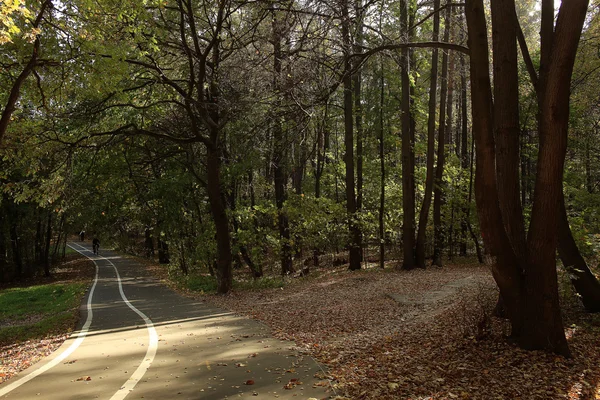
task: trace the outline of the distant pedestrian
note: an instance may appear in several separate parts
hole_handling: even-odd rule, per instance
[[[80,236],[80,240],[83,241],[85,240],[85,231],[82,230],[79,235]]]
[[[93,242],[93,253],[97,255],[98,255],[100,242],[99,239],[95,238],[94,237],[92,244]]]

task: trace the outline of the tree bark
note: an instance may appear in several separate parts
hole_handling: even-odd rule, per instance
[[[507,307],[514,332],[520,332],[522,325],[522,315],[520,311],[520,283],[523,269],[512,248],[503,226],[498,198],[495,167],[495,148],[492,117],[493,113],[489,63],[487,30],[483,0],[467,0],[465,8],[468,31],[468,39],[470,51],[470,72],[473,134],[476,148],[475,194],[481,231],[486,250],[492,257],[492,273]]]
[[[354,168],[354,135],[353,116],[352,81],[350,54],[351,54],[350,26],[350,20],[348,6],[348,0],[343,0],[342,5],[342,35],[344,51],[343,100],[344,112],[344,134],[345,152],[344,156],[345,166],[346,200],[346,207],[348,220],[350,241],[349,246],[349,270],[357,270],[361,268],[361,233],[357,216],[357,208],[355,191]]]
[[[403,249],[404,257],[402,269],[409,270],[415,268],[415,201],[414,160],[414,139],[411,134],[410,83],[409,74],[410,70],[409,49],[405,47],[401,51],[401,75],[402,97],[402,114],[401,118],[402,132],[402,167],[403,211]],[[409,0],[401,0],[400,9],[401,29],[403,33],[408,34],[408,16]]]
[[[460,53],[461,77],[461,103],[460,107],[461,113],[461,168],[464,177],[464,175],[469,167],[468,137],[467,94],[467,89],[466,76],[467,74],[464,55]],[[461,229],[461,242],[459,252],[460,256],[467,256],[467,240],[468,222],[471,199],[471,190],[472,172],[468,189],[469,191],[468,201],[463,208],[462,212]],[[476,241],[478,251],[479,249],[479,242]]]
[[[220,167],[220,150],[208,147],[206,160],[207,178],[207,187],[210,209],[215,224],[217,247],[217,266],[216,270],[217,284],[217,292],[223,294],[228,292],[232,287],[233,280],[231,244],[228,219],[227,217],[225,204],[223,202]]]
[[[539,122],[540,142],[532,213],[527,245],[529,252],[527,268],[524,278],[525,295],[524,316],[526,322],[519,343],[524,348],[543,348],[565,355],[571,355],[565,338],[558,298],[558,287],[556,271],[556,258],[564,162],[566,154],[568,129],[570,86],[575,57],[588,5],[588,0],[574,0],[561,4],[556,23],[546,64],[542,53],[542,69],[539,82],[544,84],[539,91],[540,118]],[[546,24],[542,20],[542,29]]]
[[[380,192],[379,215],[379,248],[380,254],[379,265],[381,269],[385,269],[385,230],[384,224],[385,202],[385,175],[386,171],[385,164],[384,139],[384,101],[385,87],[384,74],[383,59],[380,57],[381,66],[380,75],[381,73],[380,82],[379,127],[379,148],[380,170]]]
[[[448,51],[444,51],[442,58],[442,71],[440,101],[440,113],[438,137],[437,158],[437,162],[435,174],[434,197],[434,248],[432,265],[443,267],[442,255],[444,236],[444,229],[441,216],[444,192],[443,174],[445,161],[446,114],[446,107],[448,91],[448,83],[449,75],[448,71],[449,57]],[[446,8],[444,35],[444,41],[448,43],[450,36],[450,20],[452,7]],[[450,0],[447,4],[451,4]]]
[[[280,243],[281,274],[285,275],[293,272],[290,234],[288,217],[283,209],[287,196],[286,192],[287,176],[285,172],[284,159],[285,146],[283,136],[283,128],[282,123],[278,114],[280,110],[275,110],[273,129],[273,163],[276,206],[278,211],[278,224]],[[273,81],[274,91],[277,97],[277,104],[281,105],[282,78],[281,74],[283,53],[281,47],[282,36],[281,27],[282,21],[278,19],[277,11],[273,10],[273,16],[272,31],[274,52],[273,56],[274,62],[274,74]]]
[[[425,190],[424,197],[420,212],[418,229],[416,243],[416,266],[419,268],[425,268],[426,256],[425,252],[426,232],[427,225],[431,203],[433,189],[434,169],[435,147],[435,133],[436,119],[437,97],[438,53],[438,49],[433,47],[432,52],[428,112],[428,121],[426,173]],[[439,12],[434,13],[432,41],[439,41],[439,29],[440,21]],[[440,0],[434,0],[434,10],[438,10],[440,6]]]
[[[486,26],[482,0],[467,1],[466,12],[469,29],[469,38],[471,53],[471,76],[473,111],[473,120],[477,151],[476,193],[481,225],[485,241],[495,259],[492,270],[511,322],[513,338],[520,347],[527,349],[543,349],[567,356],[570,352],[565,338],[558,298],[558,286],[556,270],[556,258],[564,161],[566,152],[568,127],[570,84],[577,47],[588,4],[587,0],[577,0],[562,3],[559,12],[555,29],[548,28],[553,19],[550,2],[542,0],[542,51],[538,92],[540,145],[531,220],[526,246],[528,253],[526,257],[518,257],[501,217],[503,211],[508,205],[499,202],[509,202],[498,193],[494,164],[496,155],[494,139],[492,132],[492,104],[490,90]],[[507,102],[510,97],[502,93],[496,99],[496,108],[502,102]],[[505,103],[499,107],[509,107]],[[494,85],[499,89],[503,86]]]
[[[519,133],[520,135],[517,50],[517,29],[516,24],[506,22],[514,19],[515,7],[514,0],[491,0],[492,19],[494,96],[494,129],[496,157],[496,175],[501,212],[504,225],[512,245],[518,257],[522,258],[526,256],[525,241],[525,230],[523,212],[521,204],[519,186]]]

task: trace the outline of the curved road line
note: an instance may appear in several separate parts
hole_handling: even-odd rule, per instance
[[[143,319],[147,327],[149,338],[149,343],[144,360],[125,383],[109,400],[121,400],[126,397],[141,379],[153,361],[157,352],[158,342],[158,336],[152,321],[142,312],[130,303],[123,290],[121,277],[116,266],[109,260],[103,257],[113,268],[116,274],[120,295],[126,305]],[[82,252],[81,250],[69,245],[74,250],[78,252],[94,262],[96,270],[94,282],[89,292],[87,302],[87,316],[86,321],[76,339],[65,351],[45,365],[0,390],[0,397],[5,395],[59,364],[76,350],[84,340],[88,332],[92,322],[93,317],[92,302],[93,295],[98,281],[99,268],[95,259]],[[83,246],[77,245],[80,248],[86,250]]]
[[[109,400],[122,400],[130,393],[141,379],[154,360],[158,346],[158,336],[153,323],[146,315],[130,303],[123,290],[121,277],[117,268],[112,261],[104,257],[101,257],[112,266],[116,274],[119,290],[121,297],[127,306],[144,320],[146,326],[148,331],[149,343],[144,359],[126,382]],[[95,259],[90,257],[79,250],[74,249],[91,260],[95,263]]]
[[[157,351],[158,343],[158,336],[152,321],[142,312],[130,303],[125,294],[122,287],[121,278],[117,268],[110,260],[106,259],[110,265],[114,268],[117,278],[119,286],[119,291],[122,298],[129,308],[139,315],[144,321],[148,331],[149,339],[149,343],[144,360],[120,389],[109,400],[120,400],[125,398],[133,389],[143,376],[154,360]]]
[[[85,338],[89,330],[93,318],[92,303],[92,299],[98,279],[98,273],[99,269],[97,264],[94,262],[96,271],[94,282],[89,292],[87,302],[87,316],[86,321],[79,333],[78,333],[77,338],[66,350],[47,364],[16,381],[5,387],[0,390],[0,398],[43,373],[56,366],[70,355],[78,348]]]

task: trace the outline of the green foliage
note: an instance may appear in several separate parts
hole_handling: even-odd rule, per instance
[[[318,198],[302,195],[290,195],[286,202],[284,211],[288,216],[290,220],[291,231],[293,240],[301,239],[304,246],[325,250],[332,250],[336,247],[343,246],[347,232],[347,218],[344,206],[329,199],[325,198]]]

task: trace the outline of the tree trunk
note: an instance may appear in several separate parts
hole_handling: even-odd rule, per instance
[[[286,192],[287,176],[285,172],[284,160],[285,144],[283,141],[283,126],[277,109],[275,112],[273,128],[273,162],[275,194],[276,205],[278,212],[278,225],[280,242],[281,260],[281,274],[285,275],[293,272],[289,223],[288,218],[283,208],[287,196]],[[274,91],[277,97],[277,104],[281,105],[282,76],[281,75],[283,54],[281,47],[282,35],[281,31],[282,27],[276,11],[273,11],[273,19],[272,28],[274,52],[274,70],[275,74],[273,78]]]
[[[419,268],[425,268],[426,255],[425,253],[426,231],[430,208],[433,189],[435,146],[435,131],[436,119],[437,97],[438,53],[438,49],[433,47],[432,54],[430,83],[429,94],[427,148],[426,175],[425,190],[424,197],[420,212],[418,229],[416,243],[416,266]],[[439,39],[439,29],[440,21],[439,12],[435,12],[434,16],[432,41],[437,42]],[[440,6],[440,0],[434,0],[434,10],[438,10]]]
[[[346,200],[346,205],[349,228],[349,235],[350,239],[349,248],[349,270],[357,270],[361,268],[361,233],[357,217],[357,207],[355,193],[354,166],[354,140],[352,88],[351,64],[349,56],[351,52],[350,29],[350,20],[348,6],[348,0],[344,0],[342,4],[342,35],[344,51],[343,99],[344,113],[344,134],[345,152],[344,156],[345,166]]]
[[[526,259],[517,256],[501,217],[502,212],[508,205],[498,203],[508,201],[498,193],[494,164],[496,152],[492,128],[492,104],[490,92],[487,39],[484,8],[481,0],[470,0],[466,7],[471,55],[471,76],[474,130],[476,134],[477,160],[476,193],[484,241],[489,245],[496,262],[492,269],[512,325],[512,337],[524,349],[543,349],[567,356],[570,352],[565,338],[558,300],[558,287],[556,271],[556,257],[564,161],[566,152],[568,125],[570,85],[576,51],[588,4],[587,0],[575,0],[561,4],[555,29],[552,29],[553,13],[553,1],[542,0],[542,48],[539,85],[538,90],[540,146],[530,227],[526,246],[528,253]],[[496,103],[509,101],[502,92],[496,99]]]
[[[385,202],[385,175],[386,171],[385,166],[384,137],[384,100],[385,88],[384,73],[383,58],[380,56],[381,67],[380,88],[379,121],[379,148],[380,170],[380,193],[379,216],[379,243],[380,257],[379,264],[381,269],[385,269],[385,230],[384,224]]]
[[[448,148],[452,147],[451,139],[454,137],[453,132],[454,128],[453,127],[454,118],[453,114],[454,106],[454,58],[452,53],[448,53],[448,93],[446,105],[447,109],[446,116],[446,126],[445,130],[447,140],[445,144],[449,144]],[[451,215],[449,223],[447,227],[447,241],[448,255],[451,260],[453,255],[454,239],[454,213],[455,209],[453,200],[454,196],[452,196],[452,200],[450,205],[451,211]],[[442,181],[442,192],[441,197],[442,203],[441,207],[443,207],[445,203],[445,196],[446,186]],[[446,24],[452,26],[450,21],[452,14],[452,8],[447,9],[448,16]],[[441,249],[440,250],[441,255],[446,239],[445,235],[442,235],[442,240],[440,240]],[[442,233],[446,231],[442,223]],[[445,145],[444,152],[446,147]]]
[[[526,323],[518,344],[525,348],[538,348],[547,349],[563,355],[571,355],[565,338],[558,298],[558,288],[556,270],[556,255],[562,193],[563,171],[567,145],[570,85],[576,52],[588,4],[588,0],[574,0],[561,5],[553,35],[547,42],[551,42],[547,64],[542,64],[540,77],[539,100],[540,117],[539,121],[540,143],[532,213],[527,245],[529,250],[529,261],[524,279],[525,294],[524,317]],[[542,52],[542,63],[545,58]],[[543,20],[542,29],[546,25]]]
[[[471,237],[474,243],[475,248],[477,257],[480,264],[484,264],[483,253],[479,242],[479,238],[474,232],[471,225],[470,220],[470,207],[472,200],[473,189],[474,167],[474,147],[475,141],[473,138],[471,148],[470,170],[469,185],[469,189],[466,208],[466,212],[464,221]],[[465,250],[465,256],[466,254],[466,249]]]
[[[468,139],[467,92],[466,74],[467,74],[464,55],[460,53],[461,77],[461,132],[461,169],[464,177],[464,175],[469,167]],[[472,172],[471,172],[468,201],[463,208],[462,212],[461,229],[461,243],[459,253],[462,256],[467,256],[467,240],[468,220],[470,212],[472,181]],[[477,248],[479,251],[479,244],[476,240]]]
[[[356,195],[357,197],[356,204],[357,214],[361,212],[363,205],[363,145],[364,135],[363,124],[362,93],[362,78],[360,69],[358,69],[353,76],[354,92],[354,106],[356,129]],[[356,40],[354,53],[362,54],[363,37],[362,0],[355,0],[355,6],[356,20],[355,24],[356,28]],[[361,262],[364,258],[363,249],[363,238],[362,231],[360,231],[359,248]]]
[[[498,199],[495,166],[495,146],[493,133],[491,84],[490,79],[487,28],[483,0],[470,0],[466,2],[465,11],[468,28],[470,55],[470,72],[473,134],[476,148],[475,193],[480,226],[486,251],[493,257],[492,273],[506,305],[514,332],[520,332],[522,324],[520,283],[523,269],[512,248],[503,226]]]
[[[402,97],[402,114],[401,118],[402,132],[402,169],[403,223],[403,233],[402,237],[404,258],[401,269],[410,270],[415,267],[415,198],[414,165],[414,139],[411,134],[410,84],[409,73],[410,64],[408,47],[401,50],[401,75]],[[401,0],[400,7],[400,14],[401,32],[408,32],[408,16],[409,0]]]
[[[492,20],[494,95],[494,125],[496,160],[496,175],[500,205],[504,226],[514,250],[519,258],[526,257],[524,217],[520,199],[519,182],[519,107],[517,49],[517,29],[516,24],[506,22],[514,18],[515,8],[514,0],[491,0]]]
[[[443,52],[442,61],[442,72],[440,102],[440,113],[438,137],[437,160],[434,191],[434,248],[432,265],[442,267],[442,253],[444,238],[443,226],[441,212],[444,193],[443,174],[445,159],[446,116],[446,109],[448,90],[448,81],[449,77],[448,70],[448,63],[449,59],[448,50]],[[450,20],[452,7],[446,8],[444,35],[444,41],[448,43],[450,35]],[[452,3],[448,0],[448,4]]]
[[[215,225],[217,246],[217,257],[216,274],[218,287],[217,292],[223,294],[231,290],[233,281],[232,268],[232,257],[229,227],[225,204],[223,202],[220,167],[220,151],[215,148],[207,147],[206,167],[207,169],[207,188],[211,214]]]

